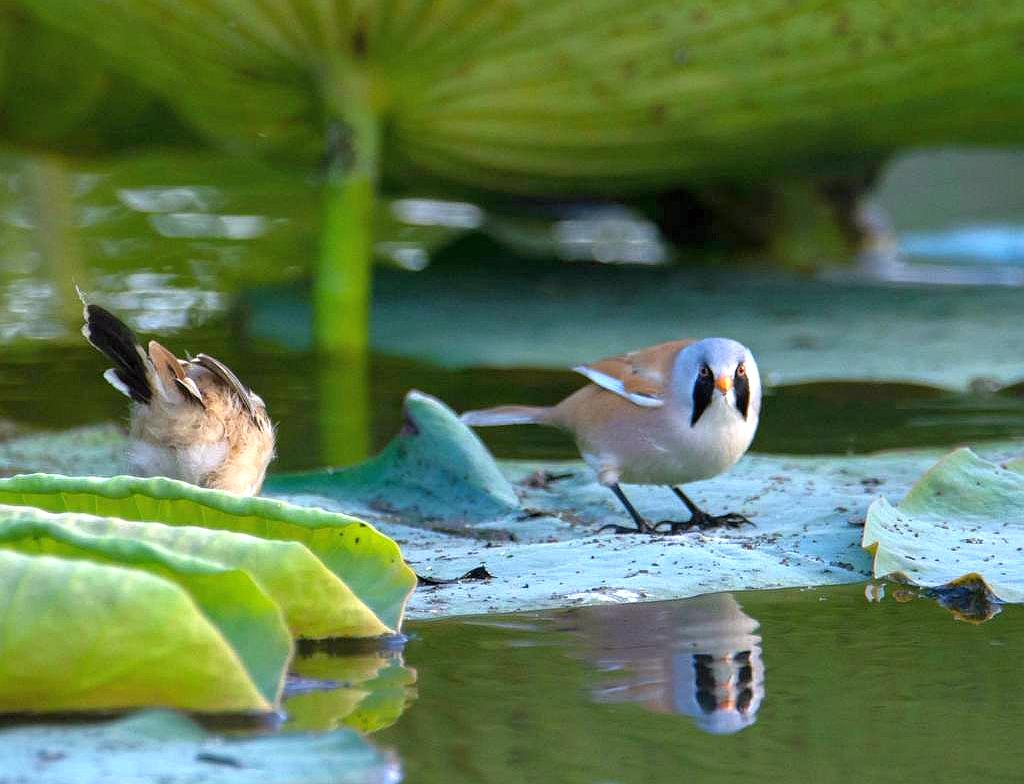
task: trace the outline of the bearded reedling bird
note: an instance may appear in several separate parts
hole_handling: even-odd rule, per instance
[[[592,382],[552,407],[508,406],[463,413],[462,422],[475,427],[534,423],[553,426],[573,433],[582,457],[596,473],[600,483],[610,488],[635,522],[635,528],[614,525],[602,527],[621,533],[675,533],[692,528],[737,527],[751,522],[740,514],[709,515],[690,500],[678,485],[712,477],[730,468],[747,451],[757,428],[761,403],[761,385],[757,366],[751,352],[737,341],[721,338],[669,342],[573,368]],[[686,522],[665,521],[653,526],[642,517],[626,497],[619,483],[669,485],[692,515]]]
[[[131,329],[105,309],[86,303],[83,297],[85,323],[81,330],[86,339],[115,364],[103,376],[115,389],[131,399],[129,463],[131,473],[141,476],[165,476],[205,487],[247,495],[259,493],[267,468],[274,455],[275,433],[262,399],[242,384],[230,369],[205,353],[182,361],[154,340],[145,352]]]

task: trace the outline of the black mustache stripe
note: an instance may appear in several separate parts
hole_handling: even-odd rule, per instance
[[[699,374],[693,388],[693,408],[691,420],[691,427],[695,426],[701,416],[710,404],[715,389],[713,375],[709,372],[706,374]]]
[[[705,375],[699,374],[693,388],[693,405],[691,421],[691,427],[696,425],[702,415],[711,403],[715,387],[713,374],[709,372]],[[745,420],[748,416],[750,401],[750,389],[748,376],[735,373],[733,387],[736,407]]]
[[[747,419],[750,401],[750,389],[748,376],[737,373],[734,379],[734,386],[736,406],[744,419]]]

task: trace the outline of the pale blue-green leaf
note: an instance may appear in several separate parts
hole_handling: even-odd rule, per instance
[[[1009,602],[1024,602],[1024,475],[982,458],[969,449],[961,448],[944,457],[921,477],[897,507],[880,497],[869,509],[861,545],[874,553],[873,575],[877,577],[896,576],[921,586],[938,587],[981,580],[996,597]]]
[[[351,729],[314,735],[302,734],[248,738],[228,738],[210,734],[183,715],[152,710],[112,722],[84,724],[46,724],[15,727],[0,730],[0,781],[52,784],[163,784],[170,782],[200,782],[207,784],[389,784],[401,780],[401,767],[394,755],[376,749]]]

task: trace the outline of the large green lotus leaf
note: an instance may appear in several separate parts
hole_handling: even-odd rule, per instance
[[[873,574],[877,577],[897,576],[922,586],[937,587],[981,580],[1000,599],[1011,602],[1024,602],[1024,475],[983,459],[967,448],[961,448],[944,457],[918,481],[897,508],[881,497],[870,506],[861,545],[874,553]]]
[[[210,599],[212,613],[255,613],[258,607],[246,608],[248,595],[272,608],[259,613],[276,614],[269,600],[274,600],[294,636],[316,639],[335,637],[373,637],[387,634],[389,630],[352,591],[301,543],[263,539],[245,534],[187,526],[171,526],[155,523],[142,523],[76,513],[51,514],[31,507],[0,507],[0,546],[24,552],[72,557],[79,552],[95,561],[110,560],[147,568],[150,562],[172,571],[200,561],[242,571],[253,578],[260,588],[232,599],[226,591],[215,589]],[[279,636],[275,623],[274,634],[261,634],[253,638],[267,641],[257,648],[268,654],[273,648],[272,641]]]
[[[321,683],[328,687],[300,689],[286,695],[283,708],[288,716],[288,728],[314,731],[322,731],[346,726],[364,733],[371,733],[390,726],[402,715],[406,706],[415,696],[416,671],[404,665],[400,651],[375,651],[338,654],[325,651],[318,651],[311,654],[298,656],[292,663],[292,672],[304,679],[310,679],[312,684]]]
[[[177,584],[186,590],[204,616],[214,625],[238,656],[250,677],[268,703],[275,704],[282,690],[286,668],[293,652],[291,638],[278,606],[247,572],[204,559],[171,551],[161,546],[127,537],[98,536],[77,529],[79,515],[52,515],[33,509],[0,506],[0,548],[28,555],[48,555],[62,558],[120,565],[149,572]]]
[[[404,427],[380,454],[356,467],[269,477],[265,490],[277,494],[308,494],[340,501],[350,507],[357,503],[360,510],[394,511],[423,520],[481,520],[511,513],[519,509],[519,497],[479,438],[442,401],[414,390],[406,395],[403,408]]]
[[[55,512],[79,512],[139,521],[193,526],[232,531],[273,540],[300,542],[306,546],[366,604],[389,630],[399,630],[406,602],[417,578],[404,561],[396,543],[365,523],[349,516],[263,498],[243,497],[164,478],[142,478],[122,476],[107,478],[30,474],[0,480],[0,503],[34,507]]]
[[[168,100],[196,127],[230,146],[312,162],[322,149],[323,116],[338,105],[378,116],[385,127],[383,157],[397,176],[419,171],[474,186],[542,194],[637,189],[673,182],[807,169],[824,159],[878,156],[900,145],[963,141],[1008,143],[1021,140],[1023,66],[1017,50],[1024,9],[1018,4],[979,0],[971,4],[850,0],[816,3],[679,0],[481,0],[286,0],[256,4],[227,0],[107,0],[22,0],[43,20],[104,50],[118,69]]]
[[[20,146],[86,153],[137,146],[141,143],[165,146],[185,140],[195,144],[194,134],[183,128],[167,105],[126,75],[114,72],[107,66],[103,53],[69,32],[37,22],[16,2],[4,1],[0,6],[0,103],[5,107],[0,122],[0,139]]]
[[[628,523],[623,508],[583,462],[543,462],[501,461],[498,466],[522,499],[520,509],[452,529],[428,530],[414,514],[363,512],[401,543],[403,551],[420,575],[454,579],[483,564],[494,579],[419,587],[410,601],[410,614],[417,618],[598,603],[681,598],[715,591],[859,582],[871,577],[871,557],[860,547],[861,527],[868,507],[880,490],[901,495],[942,453],[925,450],[862,456],[795,457],[751,454],[724,475],[686,487],[694,501],[715,514],[733,510],[748,515],[756,525],[736,530],[719,529],[673,536],[637,536],[597,533],[602,525]],[[625,486],[636,508],[652,520],[685,520],[687,510],[666,487]],[[349,509],[359,501],[341,497],[317,502]]]
[[[397,781],[402,777],[399,763],[393,755],[379,751],[350,729],[320,734],[299,734],[242,738],[211,735],[185,716],[167,711],[147,711],[115,721],[85,724],[38,724],[0,729],[0,781],[50,784],[169,784],[173,782],[201,782],[207,784],[372,784]]]
[[[68,559],[0,551],[0,704],[0,713],[115,709],[143,706],[164,706],[204,712],[260,712],[272,709],[285,662],[278,662],[277,683],[260,688],[223,633],[182,586],[142,570]],[[225,602],[238,601],[251,606],[228,577],[217,581],[211,572],[210,586],[227,589]],[[230,630],[239,639],[238,630],[247,622],[239,619]],[[224,612],[220,621],[232,625]],[[258,648],[259,639],[246,643]],[[272,637],[266,646],[274,648]]]

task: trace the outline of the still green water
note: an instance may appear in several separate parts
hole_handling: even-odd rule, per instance
[[[376,744],[396,750],[409,784],[479,782],[655,783],[660,782],[907,782],[1016,782],[1024,762],[1018,736],[1024,722],[1023,677],[1017,653],[1024,644],[1024,610],[1010,605],[984,624],[960,621],[935,601],[890,584],[882,601],[868,602],[865,585],[712,595],[674,602],[589,607],[569,610],[410,623],[404,657],[406,674],[415,669],[416,685],[405,686],[407,705],[399,719],[372,736]],[[286,700],[285,711],[293,714],[283,731],[348,721],[325,710],[311,711],[305,694]],[[359,686],[369,702],[395,696],[394,660],[390,676]],[[329,679],[332,665],[320,657],[314,674]],[[332,666],[346,673],[344,656]],[[335,697],[338,713],[351,709]]]
[[[943,446],[1024,437],[1024,394],[1014,388],[997,393],[951,393],[924,386],[844,382],[793,385],[769,389],[753,450],[768,453],[813,454],[865,453],[885,449]],[[259,347],[234,336],[216,323],[209,328],[176,334],[165,342],[179,351],[203,352],[230,359],[231,367],[265,399],[278,427],[278,454],[272,472],[316,468],[330,462],[321,444],[323,432],[345,422],[351,413],[316,371],[320,363],[315,355]],[[74,344],[24,343],[7,347],[0,357],[0,422],[36,429],[58,430],[105,421],[126,421],[126,401],[102,379],[105,359],[83,342]],[[582,385],[583,379],[574,373],[539,369],[482,369],[448,370],[425,363],[379,356],[372,358],[369,373],[369,442],[373,451],[380,449],[401,427],[401,403],[409,388],[434,394],[459,411],[510,402],[549,406]],[[576,458],[573,441],[562,432],[540,427],[485,428],[477,432],[498,457],[532,459]]]

